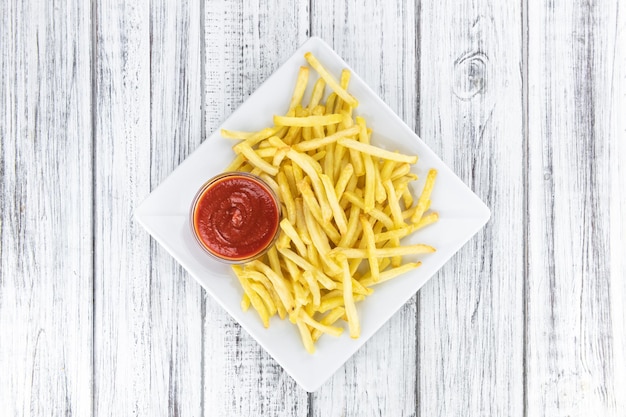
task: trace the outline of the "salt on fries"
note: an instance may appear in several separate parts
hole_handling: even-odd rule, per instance
[[[408,184],[418,178],[410,172],[411,165],[417,163],[417,157],[383,149],[370,143],[371,131],[362,117],[353,118],[353,111],[359,103],[348,91],[350,73],[344,69],[338,82],[309,51],[304,57],[319,77],[313,88],[309,104],[305,106],[302,102],[309,79],[310,68],[301,66],[287,114],[274,116],[274,126],[255,132],[221,130],[226,139],[240,140],[233,147],[236,156],[227,169],[254,173],[264,178],[276,192],[283,207],[284,217],[280,223],[280,237],[264,257],[233,268],[243,288],[242,309],[247,310],[251,305],[259,315],[264,326],[269,328],[271,316],[277,315],[282,319],[287,318],[296,325],[307,352],[314,353],[314,344],[322,334],[341,335],[344,328],[336,323],[342,319],[347,321],[349,336],[357,339],[361,333],[356,304],[374,291],[372,287],[420,266],[421,262],[402,263],[402,256],[432,253],[436,249],[424,244],[400,246],[400,239],[438,220],[437,212],[429,212],[431,194],[436,176],[436,170],[429,171],[422,193],[415,199]],[[323,103],[326,85],[332,90]],[[366,266],[364,274],[358,271],[362,263]]]

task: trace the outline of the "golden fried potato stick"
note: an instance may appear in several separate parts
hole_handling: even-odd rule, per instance
[[[250,305],[250,299],[246,293],[244,291],[241,302],[241,307],[242,311],[246,312],[249,309]]]
[[[369,263],[372,279],[377,282],[380,274],[378,259],[376,256],[376,244],[372,227],[365,215],[361,215],[360,219],[363,231],[363,241],[365,242],[366,250],[366,255]]]
[[[357,141],[352,139],[342,138],[337,143],[347,148],[357,150],[363,153],[383,159],[414,164],[417,162],[417,156],[404,155],[397,152],[393,152]]]
[[[328,326],[316,321],[312,318],[302,309],[300,312],[300,317],[305,323],[311,327],[334,336],[340,336],[343,332],[343,328],[334,326]]]
[[[419,222],[423,214],[426,209],[426,203],[430,200],[430,196],[432,191],[437,173],[436,169],[431,169],[428,174],[426,180],[423,191],[418,200],[417,206],[415,211],[410,220],[414,223]]]
[[[323,66],[312,53],[308,52],[305,54],[305,58],[308,62],[318,73],[326,82],[331,89],[343,100],[351,106],[356,108],[358,105],[358,101],[344,89],[340,85],[335,79]]]
[[[287,218],[291,224],[296,224],[296,210],[295,201],[292,195],[287,178],[284,172],[280,170],[276,177],[279,189],[279,195],[282,201],[285,205]]]
[[[309,74],[309,67],[301,66],[299,70],[293,94],[290,103],[289,109],[293,109],[297,106],[301,104],[308,82]]]
[[[300,152],[304,152],[317,149],[321,147],[335,142],[340,139],[358,134],[358,127],[354,127],[343,130],[331,135],[310,140],[301,142],[293,146],[293,149]]]
[[[294,244],[298,253],[302,256],[307,256],[307,249],[305,244],[291,222],[287,219],[283,219],[280,223],[280,226],[283,231],[291,240]]]
[[[318,307],[320,303],[320,289],[317,281],[313,274],[310,270],[305,270],[302,275],[308,286],[312,297],[312,302],[314,307]]]
[[[354,172],[354,168],[353,168],[352,164],[348,163],[341,171],[335,185],[335,193],[338,200],[342,200],[341,199],[346,188],[348,183],[352,177]]]
[[[308,353],[313,354],[315,351],[315,347],[308,327],[304,321],[300,318],[296,320],[296,324],[298,328],[301,338],[306,349]]]
[[[328,176],[323,173],[320,178],[325,189],[327,198],[332,211],[335,222],[340,233],[342,234],[347,232],[347,220],[344,212],[340,206],[332,182]]]
[[[310,101],[307,107],[311,111],[317,106],[323,97],[326,85],[326,83],[323,78],[319,78],[314,85]]]
[[[332,309],[329,313],[320,320],[320,323],[325,326],[330,326],[333,324],[343,316],[346,310],[342,307],[337,307]],[[311,334],[314,343],[316,342],[322,334],[322,331],[314,328]]]
[[[352,291],[352,277],[350,273],[349,266],[346,256],[337,255],[342,269],[342,279],[343,289],[344,307],[346,311],[347,321],[348,319],[349,333],[351,338],[358,338],[360,335],[360,324],[358,314],[356,309],[355,302]]]
[[[245,142],[242,142],[234,147],[235,153],[241,153],[251,164],[265,172],[273,176],[274,176],[278,173],[278,169],[268,162],[263,159],[254,151],[250,145]]]
[[[395,189],[391,180],[387,179],[383,184],[387,193],[388,199],[387,197],[388,204],[390,208],[392,220],[393,220],[395,228],[399,228],[405,225],[403,217],[402,212]]]
[[[360,281],[362,285],[369,287],[373,285],[379,284],[394,278],[407,272],[420,266],[421,266],[421,262],[410,263],[404,264],[398,267],[386,270],[381,273],[378,281],[374,281],[370,274],[366,274]]]
[[[409,255],[433,253],[437,250],[430,245],[420,244],[385,248],[379,248],[374,251],[374,255],[379,258],[388,257]],[[337,256],[340,254],[348,258],[366,258],[368,255],[366,249],[350,248],[337,247],[331,250],[331,255]]]
[[[338,246],[347,247],[352,247],[356,241],[359,237],[359,217],[361,210],[356,204],[351,204],[350,211],[348,221],[347,229],[346,233],[341,236],[341,240],[338,242]]]
[[[280,126],[286,126],[309,127],[317,125],[328,125],[338,123],[343,120],[343,115],[337,114],[331,114],[329,115],[307,116],[301,117],[297,117],[281,116],[275,115],[273,119],[275,125]]]

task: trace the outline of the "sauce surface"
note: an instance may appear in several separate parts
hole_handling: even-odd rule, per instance
[[[278,228],[280,214],[276,199],[268,188],[258,180],[242,175],[235,175],[218,179],[207,187],[198,198],[193,215],[193,223],[196,234],[207,250],[217,257],[232,261],[242,260],[253,257],[263,251],[272,243]]]

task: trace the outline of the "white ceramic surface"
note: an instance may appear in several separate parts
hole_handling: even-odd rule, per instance
[[[416,183],[417,191],[421,190],[426,173],[431,167],[438,170],[437,181],[431,197],[432,203],[431,210],[437,211],[440,217],[438,222],[405,239],[405,243],[426,243],[437,248],[437,253],[419,256],[423,263],[421,267],[393,280],[375,287],[375,293],[357,305],[362,327],[361,338],[352,340],[346,333],[338,338],[326,335],[317,342],[315,355],[309,355],[303,347],[296,327],[287,320],[272,319],[270,329],[265,329],[254,311],[243,312],[240,307],[242,290],[229,267],[212,259],[197,246],[189,226],[189,209],[196,192],[206,180],[222,171],[234,157],[231,147],[234,142],[222,138],[217,130],[164,181],[149,196],[135,211],[136,219],[272,356],[306,391],[315,391],[335,372],[431,277],[489,220],[490,212],[486,206],[353,71],[349,90],[360,102],[355,114],[364,117],[373,130],[372,143],[385,148],[418,155],[420,160],[413,171],[422,179]],[[311,51],[336,76],[348,65],[320,38],[310,38],[226,120],[222,127],[235,130],[258,130],[272,125],[273,114],[285,114],[300,65],[305,65],[304,52]],[[315,78],[312,75],[309,90]]]

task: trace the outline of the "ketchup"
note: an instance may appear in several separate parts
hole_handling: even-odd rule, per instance
[[[278,230],[280,211],[277,200],[270,188],[261,180],[247,173],[228,173],[217,177],[211,181],[201,190],[193,208],[193,226],[197,239],[208,252],[217,257],[230,262],[236,262],[250,260],[265,252],[273,242]]]

